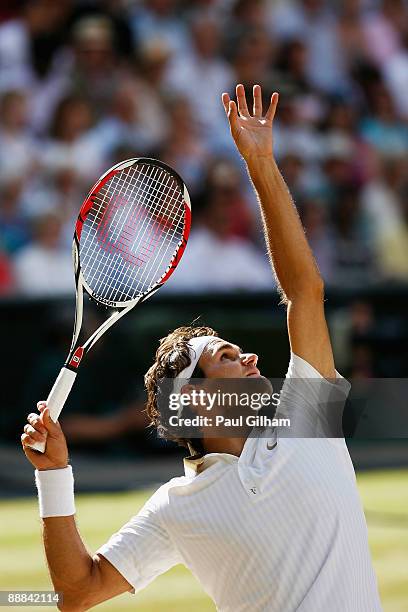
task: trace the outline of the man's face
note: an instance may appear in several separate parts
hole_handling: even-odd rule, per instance
[[[236,345],[223,340],[217,340],[208,344],[199,361],[199,365],[207,378],[227,378],[262,377],[257,367],[258,357],[255,353],[244,353],[241,348]]]
[[[273,390],[270,381],[261,375],[257,366],[258,356],[253,353],[244,353],[241,348],[234,344],[218,338],[208,344],[198,363],[205,376],[205,380],[200,382],[198,386],[193,383],[196,389],[201,389],[208,393],[217,394],[224,393],[226,397],[243,394],[249,397],[253,394],[271,394]],[[227,414],[239,407],[235,400],[230,400],[224,403],[217,400],[216,404],[212,407],[213,414]],[[202,408],[207,409],[204,404]]]

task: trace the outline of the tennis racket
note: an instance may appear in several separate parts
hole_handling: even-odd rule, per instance
[[[76,309],[72,343],[67,359],[58,376],[47,400],[51,418],[56,422],[69,395],[84,356],[109,328],[138,304],[150,297],[168,280],[176,268],[186,247],[191,225],[191,206],[188,191],[179,175],[172,169],[159,161],[147,158],[125,160],[103,174],[93,187],[83,203],[76,223],[73,241],[73,258],[76,288]],[[114,309],[112,313],[84,343],[79,342],[83,316],[83,296],[84,290],[97,304]],[[36,442],[30,447],[44,453],[45,443]]]

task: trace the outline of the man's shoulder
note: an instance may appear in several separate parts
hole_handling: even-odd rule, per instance
[[[169,505],[172,491],[177,488],[185,486],[191,481],[185,476],[179,476],[171,479],[159,487],[152,495],[146,503],[145,507],[146,507],[151,511],[159,511],[163,509]]]

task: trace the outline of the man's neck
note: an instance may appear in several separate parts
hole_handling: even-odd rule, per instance
[[[240,438],[209,438],[203,437],[203,446],[206,453],[226,453],[238,456],[240,456],[247,438],[246,437]]]

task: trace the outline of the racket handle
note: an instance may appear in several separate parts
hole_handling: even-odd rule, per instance
[[[63,366],[55,382],[47,399],[47,406],[50,411],[50,416],[53,421],[56,422],[69,395],[77,374],[71,370]],[[33,444],[27,446],[39,452],[44,453],[46,445],[46,442],[36,442]]]

